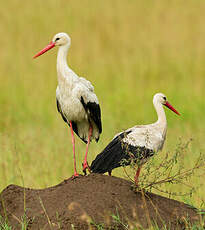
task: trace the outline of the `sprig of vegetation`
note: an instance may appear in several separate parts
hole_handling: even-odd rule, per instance
[[[142,189],[150,192],[154,190],[158,191],[158,192],[167,194],[169,196],[191,196],[196,191],[197,187],[190,183],[193,176],[198,173],[202,175],[204,174],[205,162],[205,154],[199,153],[197,158],[193,164],[190,168],[185,167],[184,163],[186,158],[190,152],[189,151],[189,147],[192,139],[187,140],[189,141],[184,142],[180,139],[173,153],[169,152],[166,153],[163,158],[161,156],[160,161],[156,161],[154,157],[153,157],[145,164],[143,168],[142,173],[139,178],[139,186],[134,188],[137,190],[141,190]],[[173,189],[173,185],[182,185],[186,188],[186,192],[174,191],[169,191],[169,189],[163,187],[171,184]],[[131,158],[131,165],[130,163],[133,175],[135,172],[137,167],[141,163]],[[128,177],[132,180],[132,176],[128,173],[126,169],[124,169]],[[122,162],[122,166],[123,165],[127,163]]]

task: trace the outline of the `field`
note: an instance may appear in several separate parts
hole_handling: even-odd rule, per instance
[[[56,58],[57,48],[35,60],[32,59],[33,55],[47,44],[57,32],[68,32],[73,40],[69,51],[68,62],[71,67],[78,75],[86,77],[94,86],[100,102],[102,113],[103,132],[99,142],[91,144],[88,158],[90,163],[112,138],[118,132],[138,124],[152,123],[157,119],[152,103],[152,97],[157,92],[165,93],[169,101],[181,113],[180,117],[167,110],[168,130],[166,143],[162,152],[156,158],[157,162],[168,150],[171,155],[180,139],[185,142],[191,138],[193,139],[186,156],[185,163],[186,168],[191,167],[199,154],[205,150],[205,104],[204,100],[205,72],[205,14],[205,4],[203,0],[184,0],[130,1],[121,0],[105,1],[87,0],[83,1],[77,0],[23,1],[11,0],[3,3],[0,9],[0,42],[1,46],[0,59],[1,79],[0,90],[0,190],[11,183],[34,188],[43,188],[54,185],[71,176],[73,172],[72,147],[70,131],[57,112],[55,98],[55,90],[57,85],[56,72]],[[205,188],[204,171],[200,170],[201,178],[196,173],[191,180],[185,182],[193,185],[197,188],[192,197],[177,197],[178,200],[186,201],[197,207],[205,207],[203,201]],[[76,138],[77,158],[77,164],[80,172],[86,145]],[[113,174],[117,176],[126,177],[122,169],[116,169]],[[182,185],[178,191],[185,190]]]

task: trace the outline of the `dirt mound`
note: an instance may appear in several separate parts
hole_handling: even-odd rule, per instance
[[[103,223],[109,229],[124,229],[118,220],[116,223],[111,215],[119,216],[122,223],[138,223],[145,228],[155,221],[160,228],[165,224],[173,229],[183,229],[183,224],[184,218],[189,218],[192,222],[200,220],[196,210],[185,204],[174,200],[165,198],[151,193],[144,194],[140,192],[134,192],[131,187],[132,183],[124,179],[97,174],[93,174],[86,176],[81,176],[73,180],[69,179],[56,186],[44,189],[33,189],[25,188],[14,185],[10,185],[1,192],[0,213],[9,223],[15,229],[21,229],[21,222],[24,216],[28,222],[27,229],[31,229],[35,230],[40,229],[65,229],[86,230],[90,228],[95,229],[93,225],[89,225],[91,218],[95,224]]]

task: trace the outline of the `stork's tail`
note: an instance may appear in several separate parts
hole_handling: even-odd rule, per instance
[[[111,146],[109,146],[103,150],[100,154],[98,154],[96,158],[92,163],[90,168],[93,173],[99,173],[103,174],[103,173],[111,171],[115,168],[122,166],[122,161],[123,159],[127,159],[129,158],[127,154],[123,151],[122,152],[122,147],[120,141],[119,144],[116,144],[110,148],[109,147]]]
[[[102,174],[108,171],[109,167],[109,159],[108,155],[110,155],[109,152],[103,152],[99,154],[98,154],[96,158],[91,164],[90,168],[93,173],[100,173]]]

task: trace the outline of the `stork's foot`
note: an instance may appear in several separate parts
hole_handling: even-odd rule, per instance
[[[76,171],[73,176],[72,174],[71,180],[72,179],[73,180],[74,179],[80,176],[79,175]]]
[[[82,162],[83,170],[84,175],[88,175],[87,174],[86,170],[88,169],[89,173],[91,173],[90,167],[89,166],[86,160],[83,164]]]

